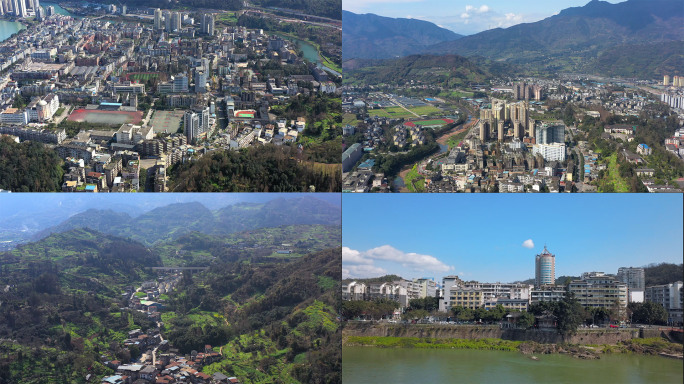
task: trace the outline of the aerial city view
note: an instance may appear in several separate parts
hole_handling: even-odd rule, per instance
[[[340,194],[86,194],[7,194],[0,194],[0,383],[91,383],[104,384],[179,383],[341,383],[341,333],[339,320],[341,220]]]
[[[684,8],[680,0],[598,0],[454,2],[443,0],[393,2],[350,0],[343,2],[343,131],[344,137],[343,192],[681,192],[684,185],[684,151],[682,147],[684,116]]]
[[[681,383],[683,379],[682,350],[682,200],[680,195],[592,195],[560,199],[547,195],[462,195],[458,200],[449,195],[345,195],[343,206],[342,291],[343,382],[362,383],[446,382],[458,376],[468,382],[547,383]],[[504,207],[507,219],[499,220]]]
[[[241,1],[101,1],[65,1],[57,3],[21,0],[0,0],[0,188],[13,191],[113,192],[218,191],[277,192],[340,191],[341,102],[338,89],[341,84],[341,1],[325,0],[313,8],[310,1],[288,3],[269,0]]]

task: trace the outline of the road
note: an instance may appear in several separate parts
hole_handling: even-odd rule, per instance
[[[272,7],[274,8],[264,8],[258,7],[245,0],[242,4],[245,8],[244,12],[255,12],[272,16],[284,21],[298,22],[306,24],[335,28],[335,29],[342,30],[342,21],[325,17],[307,14],[294,10]],[[290,19],[271,13],[275,11],[294,15],[295,19]],[[321,20],[317,22],[299,19],[300,17]]]
[[[156,365],[156,354],[159,347],[159,345],[157,345],[153,350],[152,355],[152,359],[153,365]],[[160,343],[164,341],[163,335],[160,331],[159,335],[160,337]],[[157,322],[157,327],[161,329],[160,322]]]
[[[462,132],[468,130],[477,125],[480,119],[473,119],[471,115],[468,115],[468,119],[465,124],[456,127],[437,138],[437,143],[441,145],[445,145],[449,138]],[[442,153],[438,153],[419,161],[417,169],[418,173],[426,177],[431,175],[431,172],[426,171],[425,168],[427,162],[437,156],[442,155]],[[403,181],[415,163],[409,165],[402,169],[398,175]],[[400,193],[408,192],[408,188],[404,187],[399,190]]]
[[[141,125],[143,126],[147,126],[151,117],[152,114],[154,110],[153,108],[150,108],[147,113],[146,117],[141,121]]]
[[[61,124],[62,121],[68,117],[73,107],[71,105],[63,104],[62,103],[64,110],[61,115],[55,118],[54,119],[54,124],[57,125]]]

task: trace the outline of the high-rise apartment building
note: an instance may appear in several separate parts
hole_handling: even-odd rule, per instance
[[[201,26],[201,30],[203,34],[209,35],[213,35],[214,33],[214,20],[213,15],[209,14],[204,14],[202,17]]]
[[[163,27],[162,13],[161,9],[157,8],[154,12],[154,28],[155,30],[159,30],[163,29],[164,25]]]
[[[171,31],[180,32],[181,30],[181,16],[180,12],[173,12],[171,16]]]
[[[184,118],[184,128],[188,142],[191,142],[196,139],[201,137],[204,133],[208,131],[208,121],[209,113],[208,108],[196,108],[190,111],[186,111]]]
[[[626,284],[628,288],[628,302],[643,302],[644,298],[645,278],[644,268],[622,267],[618,269],[617,279]]]
[[[627,285],[629,289],[632,289],[642,291],[645,289],[645,273],[644,268],[628,267],[619,267],[617,276],[619,280]]]
[[[195,71],[195,75],[194,79],[195,85],[195,92],[198,93],[203,93],[207,92],[207,88],[208,74],[206,71],[198,67]]]
[[[25,0],[19,0],[17,1],[18,5],[15,11],[15,15],[19,16],[20,17],[27,17],[28,13],[26,4]]]
[[[565,126],[561,124],[555,125],[541,124],[535,128],[536,133],[535,136],[537,144],[541,144],[564,143],[565,141]]]
[[[542,253],[536,255],[535,262],[535,287],[540,287],[544,285],[553,285],[555,282],[555,256],[548,251],[545,245]]]

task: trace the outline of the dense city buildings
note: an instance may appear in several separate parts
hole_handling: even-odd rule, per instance
[[[340,74],[318,63],[322,56],[304,58],[298,43],[263,29],[238,25],[235,12],[137,7],[131,9],[118,5],[99,7],[95,3],[76,8],[82,17],[58,14],[48,8],[48,14],[0,44],[0,131],[15,138],[55,145],[50,147],[63,159],[66,170],[61,191],[167,191],[174,172],[199,162],[206,155],[256,147],[273,147],[273,152],[299,152],[291,161],[299,164],[305,161],[339,164],[339,160],[315,150],[326,141],[334,139],[336,126],[328,114],[336,112],[334,105]],[[96,183],[88,182],[90,173],[103,173],[108,168],[111,175]],[[334,22],[318,26],[331,34],[340,32]],[[326,111],[319,108],[316,114],[306,112],[315,103],[325,104]],[[268,13],[258,17],[273,23],[281,17]],[[99,167],[91,161],[96,158],[108,159]],[[129,161],[136,162],[137,166],[126,170]],[[32,8],[40,9],[38,1],[31,1]],[[311,161],[308,152],[317,153]],[[290,185],[299,185],[298,181],[291,180]],[[291,102],[299,107],[290,109]]]
[[[555,256],[544,246],[543,252],[535,256],[535,274],[534,285],[523,282],[504,283],[498,282],[464,281],[459,275],[445,275],[438,286],[433,279],[403,279],[390,282],[366,282],[362,279],[342,281],[342,299],[346,301],[354,301],[383,299],[396,301],[402,309],[409,307],[411,300],[432,297],[439,297],[438,311],[445,313],[464,308],[471,310],[501,308],[506,311],[526,311],[532,306],[538,306],[546,302],[559,302],[571,297],[589,311],[599,310],[595,313],[610,313],[613,322],[629,320],[628,305],[640,305],[645,301],[657,303],[668,312],[668,324],[680,324],[682,320],[682,285],[680,281],[663,285],[645,286],[645,267],[620,267],[615,275],[602,272],[583,272],[579,278],[567,278],[556,286],[555,275]]]
[[[343,130],[348,149],[355,144],[361,144],[363,154],[345,167],[344,180],[347,192],[552,192],[681,192],[684,182],[684,133],[683,87],[672,85],[663,86],[660,81],[627,79],[575,74],[563,74],[534,78],[512,79],[508,77],[491,77],[487,82],[450,87],[430,78],[413,79],[411,75],[399,82],[385,78],[382,82],[360,71],[350,71],[351,82],[343,87],[343,110],[347,123]],[[432,61],[424,71],[440,72],[448,69]],[[664,166],[661,160],[672,154],[672,167]],[[386,70],[380,66],[371,73],[384,74]],[[379,180],[386,178],[388,182],[385,188]],[[622,167],[622,174],[616,166],[610,167],[611,162]],[[651,169],[652,173],[642,173],[640,169]],[[370,84],[359,84],[361,78]]]

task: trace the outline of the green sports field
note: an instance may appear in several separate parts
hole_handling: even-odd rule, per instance
[[[440,119],[434,119],[436,120],[431,120],[415,121],[414,123],[417,125],[423,126],[442,125],[447,124],[444,120]]]

